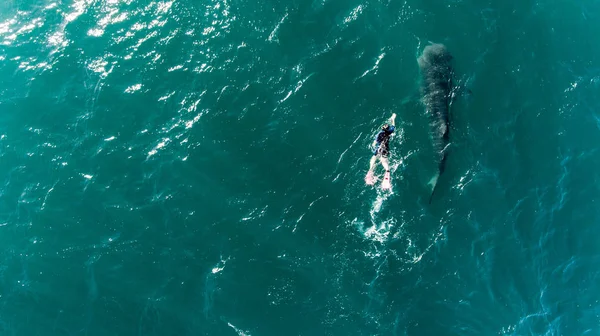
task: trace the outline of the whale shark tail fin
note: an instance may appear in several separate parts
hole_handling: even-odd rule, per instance
[[[433,197],[437,189],[437,183],[440,175],[439,172],[429,181],[428,186],[429,184],[432,188],[432,191],[430,195],[429,202],[430,205],[432,202]]]
[[[439,178],[444,171],[445,169],[445,165],[447,156],[447,152],[445,151],[441,161],[440,162],[438,171],[436,174],[428,183],[432,188],[432,191],[429,200],[429,204],[433,203],[432,202],[433,197],[437,189],[438,183]]]
[[[438,180],[440,175],[438,171],[435,176],[432,177],[428,183],[429,186],[431,186],[431,189],[434,190],[437,184],[437,180]]]

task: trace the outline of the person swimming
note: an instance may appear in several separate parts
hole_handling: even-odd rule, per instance
[[[394,112],[388,121],[390,122],[383,125],[380,132],[377,135],[372,145],[373,147],[373,156],[371,157],[369,169],[365,179],[367,184],[375,184],[374,171],[378,158],[385,170],[384,180],[382,183],[382,188],[389,188],[390,170],[388,157],[390,152],[389,143],[391,135],[395,132],[395,121],[396,115]]]

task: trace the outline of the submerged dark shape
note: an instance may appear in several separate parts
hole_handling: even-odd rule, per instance
[[[447,153],[447,147],[449,143],[449,113],[452,91],[452,78],[453,72],[451,64],[452,58],[446,47],[442,44],[433,44],[426,47],[421,56],[417,59],[422,77],[421,89],[422,99],[426,112],[430,118],[430,131],[438,165],[438,173],[431,179],[432,193],[429,201],[430,203],[435,192],[439,176],[444,172]]]

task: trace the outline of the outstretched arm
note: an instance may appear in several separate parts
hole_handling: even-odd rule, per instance
[[[397,114],[393,113],[390,119],[390,121],[391,125],[395,127],[395,121],[396,115]]]

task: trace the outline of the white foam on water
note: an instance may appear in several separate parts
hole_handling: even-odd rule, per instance
[[[227,257],[225,260],[221,255],[221,260],[212,268],[211,272],[212,274],[216,274],[224,270],[226,263],[230,258],[231,257]]]
[[[373,222],[371,227],[366,229],[363,234],[366,238],[374,242],[385,243],[388,239],[390,235],[390,229],[394,226],[395,222],[394,218],[390,218],[379,223]]]
[[[171,140],[169,138],[165,138],[158,144],[157,145],[155,148],[148,152],[148,157],[155,155],[160,149],[165,147]]]
[[[380,62],[384,57],[385,56],[385,52],[382,52],[378,57],[373,66],[368,70],[367,70],[360,76],[355,80],[353,81],[355,82],[359,79],[363,78],[364,77],[370,73],[376,71]]]
[[[344,24],[348,24],[354,21],[362,14],[363,10],[363,5],[359,5],[353,9],[348,16],[344,18],[343,22]]]
[[[242,330],[238,328],[229,322],[228,321],[228,326],[235,330],[238,334],[240,336],[250,336],[250,334],[249,333]]]
[[[277,34],[281,25],[285,20],[288,16],[288,13],[286,13],[278,23],[275,27],[271,33],[268,38],[268,41],[272,42],[273,41],[278,41]]]
[[[125,91],[125,93],[133,93],[140,90],[142,88],[142,84],[138,83],[128,87]]]

